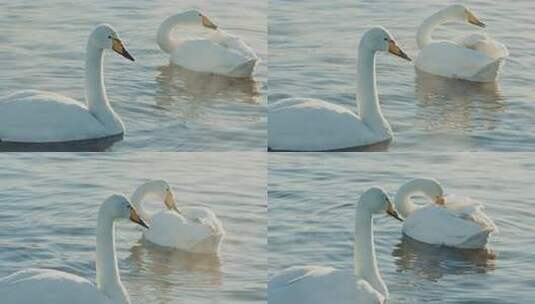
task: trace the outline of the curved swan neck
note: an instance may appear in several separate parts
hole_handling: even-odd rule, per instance
[[[368,127],[374,131],[380,132],[386,129],[390,129],[389,125],[382,114],[380,107],[377,89],[376,90],[375,56],[375,52],[366,46],[366,43],[363,38],[359,45],[359,51],[357,67],[358,76],[357,81],[357,100],[360,118]]]
[[[378,267],[375,252],[373,230],[373,221],[371,211],[360,203],[355,216],[355,230],[354,234],[355,238],[354,242],[354,261],[355,273],[358,278],[366,279],[376,290],[386,297],[388,297],[388,290],[384,282],[381,277]]]
[[[161,187],[157,186],[162,182],[160,181],[149,181],[139,186],[134,192],[131,197],[131,201],[134,207],[140,216],[145,220],[150,221],[151,216],[147,213],[143,206],[144,199],[150,194],[154,194],[163,199],[166,195],[162,192]]]
[[[117,259],[115,249],[115,227],[114,220],[107,213],[106,207],[104,204],[99,211],[97,229],[96,262],[96,277],[97,287],[106,295],[115,302],[120,303],[130,303],[128,296],[121,282],[117,263]]]
[[[412,201],[411,197],[417,193],[421,193],[433,199],[444,194],[442,187],[437,181],[433,179],[423,178],[417,178],[406,183],[400,187],[395,196],[395,204],[398,211],[403,217],[407,217],[419,208],[421,208]]]
[[[160,48],[165,52],[169,54],[173,52],[176,48],[177,42],[172,36],[172,33],[174,29],[181,20],[181,16],[179,13],[178,15],[174,15],[167,18],[161,23],[157,32],[157,42]]]
[[[420,49],[433,42],[432,33],[436,27],[449,21],[456,20],[457,18],[449,13],[447,10],[442,10],[438,12],[425,19],[418,29],[417,34],[417,44]]]
[[[92,43],[90,36],[86,49],[85,79],[86,101],[89,111],[98,119],[110,135],[122,133],[124,132],[124,127],[119,118],[110,106],[106,92],[103,76],[103,49],[95,47]]]

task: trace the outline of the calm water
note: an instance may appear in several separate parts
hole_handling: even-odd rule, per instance
[[[104,155],[86,154],[36,154],[0,155],[1,178],[0,189],[0,277],[28,267],[48,267],[74,273],[95,281],[95,233],[98,207],[110,194],[121,192],[130,195],[138,185],[149,179],[164,178],[173,186],[179,203],[185,205],[197,203],[210,207],[221,219],[227,232],[220,258],[202,257],[153,247],[141,241],[141,228],[134,224],[123,222],[118,223],[116,243],[120,272],[124,284],[134,303],[266,303],[266,201],[265,197],[266,171],[265,155],[259,153],[171,154],[165,153],[137,154],[113,154]],[[158,204],[154,208],[164,207]]]
[[[108,94],[113,107],[122,118],[127,128],[125,140],[114,145],[111,151],[137,150],[160,151],[192,151],[265,150],[266,135],[265,102],[263,95],[266,89],[266,1],[210,0],[193,0],[179,1],[159,0],[153,1],[129,0],[107,1],[100,0],[84,1],[60,0],[42,1],[24,0],[16,1],[0,0],[0,26],[2,30],[0,34],[0,94],[4,95],[16,91],[30,88],[57,92],[80,100],[84,99],[84,65],[85,47],[89,33],[98,24],[104,22],[112,24],[126,43],[129,50],[136,58],[135,64],[109,51],[105,56],[105,75]],[[169,65],[168,55],[161,51],[155,41],[157,27],[168,16],[190,8],[197,8],[209,15],[220,27],[239,36],[254,49],[264,62],[258,64],[252,80],[236,80],[188,72]]]
[[[535,2],[527,0],[509,1],[480,0],[470,2],[469,6],[487,25],[486,32],[509,47],[510,54],[499,84],[478,85],[455,81],[417,77],[413,64],[391,55],[379,55],[377,62],[378,86],[383,112],[394,130],[395,139],[388,150],[394,151],[416,151],[420,150],[451,151],[533,151],[535,147],[535,102],[533,95],[532,85],[535,80],[535,41],[533,35],[535,24],[532,20]],[[320,98],[355,110],[357,44],[365,30],[376,25],[382,25],[390,31],[410,56],[415,57],[417,53],[415,33],[417,28],[424,19],[448,3],[444,1],[432,0],[422,2],[411,0],[391,1],[317,0],[301,1],[271,0],[269,12],[269,103],[288,97],[309,97]],[[448,25],[437,30],[436,36],[444,38],[453,37],[476,29],[467,25]]]
[[[377,216],[375,222],[375,241],[379,266],[390,291],[392,303],[523,303],[532,301],[535,275],[533,236],[533,199],[535,192],[533,185],[535,162],[531,154],[438,154],[434,156],[419,154],[397,154],[395,159],[385,154],[362,154],[358,156],[342,153],[294,155],[290,154],[269,154],[269,222],[268,253],[269,273],[274,273],[292,265],[328,265],[338,268],[352,268],[352,243],[354,219],[354,208],[337,209],[318,215],[314,213],[336,204],[357,202],[362,192],[375,185],[381,186],[393,194],[401,184],[413,177],[424,176],[433,176],[442,183],[448,193],[471,197],[485,203],[487,213],[494,221],[501,232],[491,239],[489,252],[439,249],[402,238],[400,223],[386,216]]]

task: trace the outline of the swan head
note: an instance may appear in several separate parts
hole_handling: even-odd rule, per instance
[[[181,212],[176,205],[176,201],[174,192],[172,188],[167,181],[163,180],[153,180],[146,183],[147,191],[156,195],[163,200],[166,207],[170,210],[177,211],[175,212],[181,213]]]
[[[384,51],[400,57],[406,60],[411,61],[411,59],[398,45],[391,34],[384,28],[379,26],[369,29],[364,35],[361,40],[360,44],[363,45],[372,51]]]
[[[105,214],[110,217],[114,220],[123,219],[127,219],[148,229],[149,227],[145,221],[139,216],[136,210],[132,205],[127,197],[120,194],[116,194],[109,197],[103,204],[100,212]]]
[[[364,208],[368,210],[372,214],[380,214],[385,213],[391,216],[400,221],[404,221],[397,212],[392,201],[387,193],[382,188],[378,187],[372,187],[362,194],[357,208]]]
[[[217,25],[212,22],[207,16],[197,10],[190,10],[185,12],[177,14],[175,19],[180,21],[179,22],[184,24],[201,25],[206,28],[214,30],[218,29]]]
[[[444,191],[442,186],[436,179],[432,178],[417,178],[408,182],[413,188],[422,193],[426,196],[433,200],[436,204],[441,206],[445,205],[446,201]]]
[[[472,11],[465,6],[460,4],[455,4],[447,7],[440,12],[446,16],[444,17],[452,17],[459,21],[463,22],[467,22],[473,25],[484,28],[486,25],[478,19]]]
[[[112,26],[108,24],[101,24],[94,29],[90,36],[89,41],[90,44],[99,49],[111,49],[120,55],[132,61],[135,61],[135,58],[128,52],[119,36]]]

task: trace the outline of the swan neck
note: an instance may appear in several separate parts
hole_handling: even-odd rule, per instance
[[[411,198],[413,194],[418,191],[418,190],[415,184],[409,182],[409,183],[403,185],[397,192],[395,196],[395,203],[397,211],[404,217],[407,217],[415,211],[417,207],[414,203]]]
[[[115,249],[115,227],[113,219],[107,215],[105,210],[102,207],[99,213],[97,229],[96,262],[96,277],[97,287],[107,296],[118,303],[129,303],[126,292],[121,282],[119,274]]]
[[[356,213],[354,249],[354,265],[357,278],[365,280],[370,283],[372,287],[378,291],[386,297],[388,296],[388,291],[386,285],[382,279],[379,270],[375,253],[373,230],[373,224],[372,213],[366,208],[359,207]]]
[[[132,195],[131,200],[132,203],[134,207],[140,216],[141,217],[145,220],[149,221],[151,217],[146,211],[143,206],[143,203],[145,198],[148,194],[152,192],[148,185],[149,184],[143,184],[136,189]]]
[[[381,111],[378,96],[376,85],[375,60],[375,52],[366,46],[362,40],[359,46],[359,53],[357,69],[358,69],[357,88],[357,102],[359,110],[359,114],[361,119],[368,127],[374,131],[379,132],[390,128]]]
[[[103,126],[110,135],[124,132],[124,128],[121,121],[111,107],[106,93],[106,89],[104,84],[103,71],[103,49],[96,47],[92,44],[91,39],[89,39],[86,50],[85,80],[86,96],[86,101],[88,109]]]
[[[444,23],[445,23],[451,19],[451,17],[441,11],[440,11],[425,19],[418,29],[417,34],[417,42],[418,48],[422,49],[427,45],[434,42],[432,38],[432,33],[436,27]]]
[[[159,46],[162,50],[168,54],[173,53],[176,48],[178,41],[173,38],[173,31],[177,25],[181,22],[181,14],[178,15],[170,16],[163,21],[160,26],[157,32],[157,42]]]

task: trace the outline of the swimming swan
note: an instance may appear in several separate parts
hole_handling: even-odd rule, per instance
[[[68,97],[51,92],[31,90],[18,92],[0,99],[0,141],[22,143],[55,143],[99,139],[118,136],[120,141],[125,130],[121,119],[113,110],[108,100],[103,80],[103,51],[110,48],[127,59],[135,61],[125,48],[116,31],[109,25],[104,24],[96,27],[89,36],[86,49],[85,85],[86,91],[86,105]]]
[[[461,79],[478,82],[492,82],[497,78],[500,68],[508,54],[507,48],[502,44],[494,40],[487,35],[479,33],[455,38],[453,41],[436,41],[432,39],[431,35],[434,28],[440,25],[451,21],[466,22],[479,27],[485,27],[485,24],[480,21],[471,11],[464,6],[456,4],[457,5],[451,5],[439,11],[426,19],[419,28],[417,34],[417,43],[420,51],[415,62],[416,68],[422,71],[432,74],[450,78]]]
[[[160,26],[157,33],[157,42],[160,48],[165,52],[170,55],[170,60],[174,64],[193,71],[211,73],[230,77],[245,78],[250,77],[253,71],[258,58],[254,51],[239,38],[223,31],[208,18],[207,16],[196,10],[191,10],[171,16],[164,20]],[[200,25],[213,31],[208,38],[202,38],[179,40],[173,37],[173,30],[180,25]]]
[[[371,303],[384,303],[388,297],[388,291],[378,269],[373,238],[373,215],[385,212],[397,219],[401,220],[387,194],[381,188],[373,187],[363,193],[356,208],[355,216],[354,271],[343,271],[334,269],[330,267],[315,266],[291,267],[273,276],[268,283],[268,298],[270,304],[294,304],[298,303],[317,304],[333,303],[340,304]]]
[[[225,233],[221,222],[211,210],[205,207],[187,207],[177,208],[174,194],[171,187],[166,181],[160,180],[153,180],[143,184],[136,189],[131,198],[132,203],[142,218],[146,220],[150,225],[150,229],[144,229],[143,234],[144,238],[149,241],[160,246],[174,248],[195,253],[214,254],[218,254],[221,242]],[[143,200],[151,195],[155,196],[163,200],[167,210],[161,211],[153,215],[148,214],[143,207]]]
[[[483,212],[483,205],[479,202],[466,198],[462,198],[451,195],[445,197],[443,187],[435,179],[419,178],[410,181],[401,186],[395,196],[396,208],[405,219],[403,226],[403,234],[424,243],[461,248],[484,248],[487,244],[491,233],[498,232],[494,222]],[[435,202],[424,206],[417,206],[410,198],[417,194],[423,194]]]
[[[121,282],[117,262],[114,240],[115,221],[121,219],[129,219],[133,222],[147,228],[147,224],[140,218],[126,197],[119,195],[113,195],[101,205],[98,215],[96,252],[96,286],[88,280],[73,274],[51,269],[29,269],[20,271],[0,279],[0,287],[1,303],[6,304],[65,304],[69,303],[86,304],[131,304],[130,299]]]
[[[357,99],[359,115],[344,107],[321,100],[306,98],[293,98],[281,100],[269,105],[268,120],[268,146],[270,150],[289,151],[319,151],[340,150],[371,145],[390,141],[393,136],[391,128],[381,112],[376,86],[375,71],[375,55],[377,51],[386,51],[410,61],[410,59],[398,46],[391,35],[383,27],[376,27],[367,31],[360,40],[357,70],[358,74],[357,85]]]

